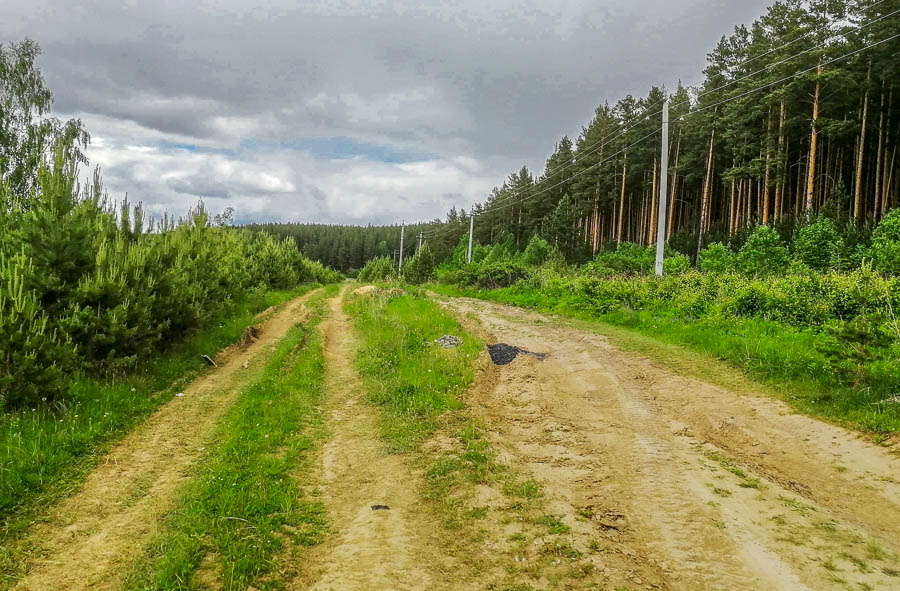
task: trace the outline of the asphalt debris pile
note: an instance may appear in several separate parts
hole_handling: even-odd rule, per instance
[[[493,363],[497,365],[506,365],[512,362],[518,355],[525,354],[535,356],[538,360],[542,361],[547,357],[548,353],[536,353],[514,346],[502,343],[492,345],[488,345],[488,351]]]

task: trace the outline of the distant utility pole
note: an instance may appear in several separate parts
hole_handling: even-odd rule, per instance
[[[470,226],[468,240],[467,263],[472,263],[472,250],[473,242],[474,220],[474,213],[470,217]]]
[[[655,269],[657,276],[663,276],[663,267],[667,213],[667,196],[668,190],[667,186],[669,161],[668,148],[669,122],[669,102],[667,98],[663,103],[662,116],[662,133],[661,162],[659,192],[659,204]]]
[[[402,269],[403,256],[404,240],[404,232],[405,226],[401,224],[401,230],[400,245],[399,256],[398,271]]]
[[[417,252],[422,249],[423,234],[421,231],[418,236],[418,245]]]

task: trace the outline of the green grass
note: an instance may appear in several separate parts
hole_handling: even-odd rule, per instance
[[[305,496],[297,479],[310,450],[325,433],[319,408],[324,368],[321,334],[315,329],[321,316],[321,302],[309,322],[291,328],[257,380],[241,392],[237,401],[226,413],[211,439],[210,450],[181,494],[177,507],[167,518],[160,538],[152,544],[144,561],[135,570],[124,588],[161,590],[197,588],[197,569],[210,569],[226,589],[277,588],[280,584],[274,558],[289,543],[304,546],[316,545],[326,532],[324,505],[319,500]]]
[[[650,309],[638,310],[623,308],[607,313],[598,312],[576,295],[558,299],[544,294],[538,289],[521,286],[492,290],[483,290],[431,284],[430,289],[445,295],[471,297],[555,313],[586,322],[585,327],[610,337],[619,347],[657,357],[681,370],[720,383],[724,374],[714,361],[719,361],[739,370],[760,384],[759,390],[781,398],[801,412],[830,420],[881,436],[900,432],[900,404],[884,403],[885,393],[869,387],[850,387],[838,384],[823,355],[816,347],[823,337],[821,332],[810,328],[800,328],[765,319],[728,317],[717,315],[698,318],[687,317],[661,304]],[[738,381],[732,376],[725,376],[726,386],[734,386]],[[686,357],[700,355],[699,360],[685,362]]]
[[[459,397],[473,380],[475,373],[474,362],[483,346],[479,340],[464,332],[458,321],[430,300],[416,295],[394,295],[350,298],[346,307],[353,320],[359,336],[359,349],[356,359],[358,368],[366,384],[369,398],[382,409],[381,433],[391,450],[397,452],[411,451],[438,426],[437,419],[443,411],[460,408]],[[432,341],[446,334],[461,336],[463,341],[460,347],[444,350]]]
[[[226,314],[210,322],[208,327],[175,344],[162,355],[143,364],[136,373],[122,380],[100,381],[74,377],[70,385],[70,397],[64,406],[38,408],[0,415],[0,586],[16,577],[19,569],[13,541],[21,537],[33,520],[52,502],[71,493],[112,444],[127,433],[173,395],[188,379],[204,369],[200,354],[213,354],[237,340],[259,311],[295,297],[317,286],[309,285],[295,290],[260,294],[234,304]]]

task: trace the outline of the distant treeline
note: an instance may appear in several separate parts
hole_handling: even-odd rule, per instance
[[[383,226],[357,226],[318,224],[286,223],[268,223],[266,224],[250,224],[242,227],[254,231],[263,231],[282,239],[287,238],[294,240],[301,251],[306,257],[349,274],[362,268],[366,262],[375,257],[387,257],[396,260],[400,246],[401,225]],[[439,221],[405,226],[404,235],[404,256],[408,257],[414,252],[418,244],[418,236],[420,232],[428,232],[439,226]]]

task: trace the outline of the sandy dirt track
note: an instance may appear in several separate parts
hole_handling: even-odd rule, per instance
[[[597,561],[603,582],[632,589],[739,590],[900,589],[900,458],[842,428],[793,413],[785,403],[766,397],[738,394],[710,384],[680,376],[641,356],[616,350],[603,336],[577,330],[531,312],[475,300],[455,299],[445,304],[469,325],[475,317],[486,340],[507,343],[550,355],[544,362],[527,355],[500,369],[489,388],[474,389],[471,413],[481,416],[506,460],[534,476],[543,484],[554,512],[573,526],[572,540],[586,547],[588,538],[599,537],[614,550]]]
[[[29,535],[29,543],[32,549],[26,575],[14,589],[31,591],[118,589],[133,560],[140,555],[146,542],[158,531],[160,519],[174,504],[178,487],[189,478],[192,465],[198,460],[209,433],[262,362],[292,326],[307,318],[304,302],[313,294],[308,294],[270,312],[256,340],[244,346],[233,346],[217,356],[218,368],[194,381],[184,389],[184,397],[177,397],[165,405],[115,447],[89,476],[79,491],[56,505],[45,521],[33,527]],[[246,361],[250,369],[241,369]]]
[[[311,550],[304,560],[306,573],[291,585],[290,589],[323,591],[406,590],[433,589],[437,585],[434,575],[434,542],[430,535],[435,526],[420,506],[417,494],[418,478],[404,456],[388,454],[378,437],[377,410],[365,401],[365,386],[353,366],[355,343],[350,322],[342,307],[345,289],[340,296],[331,300],[329,316],[320,326],[325,339],[326,383],[326,412],[329,437],[321,452],[318,468],[311,477],[309,486],[317,490],[326,506],[331,534],[322,545]],[[373,505],[388,506],[388,510],[372,510]]]

